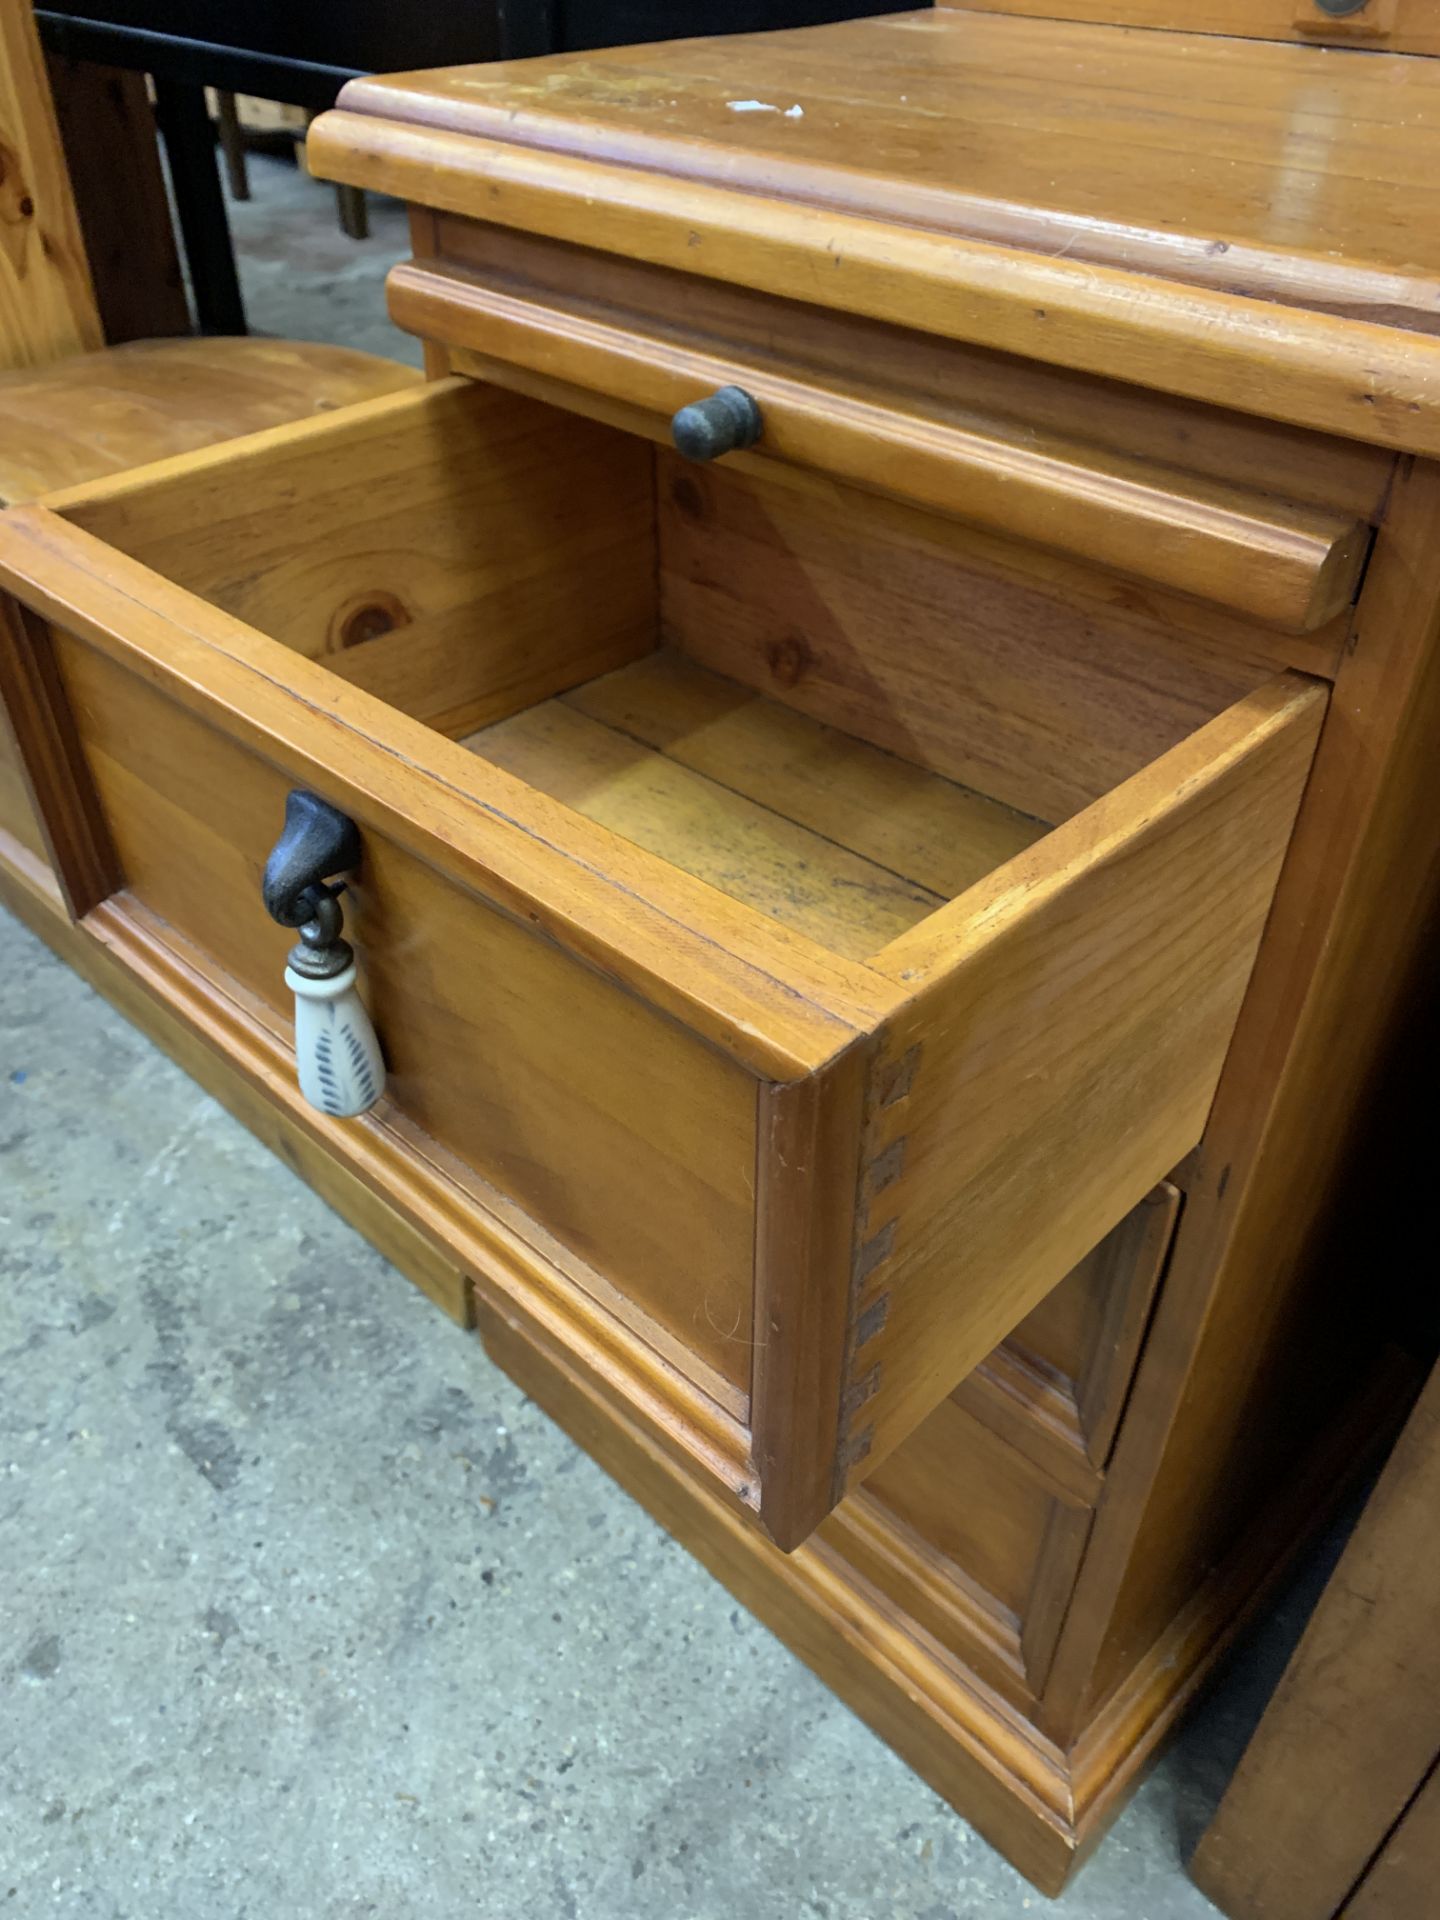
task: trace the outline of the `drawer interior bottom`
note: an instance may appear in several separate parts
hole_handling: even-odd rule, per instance
[[[863,960],[1049,831],[1049,826],[701,667],[669,647],[468,734],[463,744],[505,770],[670,863],[844,956]]]

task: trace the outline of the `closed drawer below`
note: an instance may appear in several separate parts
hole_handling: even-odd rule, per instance
[[[820,1536],[953,1655],[1025,1707],[1041,1696],[1103,1486],[1104,1467],[1120,1421],[1179,1214],[1180,1193],[1165,1181],[1143,1200],[889,1457],[823,1527]]]
[[[1032,1705],[1041,1695],[1090,1531],[1094,1508],[1050,1482],[1029,1460],[952,1398],[944,1401],[822,1528],[819,1536],[948,1652],[1022,1706]]]
[[[1160,1184],[1045,1298],[955,1391],[959,1404],[1022,1452],[1046,1475],[1082,1498],[1094,1498],[1103,1478],[1179,1217],[1181,1194],[1169,1181]]]

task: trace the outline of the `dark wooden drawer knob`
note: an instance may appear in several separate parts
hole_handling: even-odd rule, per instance
[[[750,395],[738,387],[726,386],[704,398],[679,409],[672,418],[672,433],[675,446],[685,458],[699,462],[708,462],[728,453],[752,446],[760,437],[763,423],[759,406]]]

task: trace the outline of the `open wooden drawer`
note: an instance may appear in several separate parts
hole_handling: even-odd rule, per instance
[[[286,935],[263,912],[259,877],[291,788],[310,788],[354,819],[364,848],[345,906],[391,1078],[385,1100],[362,1120],[312,1123],[360,1172],[473,1270],[482,1307],[565,1353],[793,1546],[1136,1204],[1199,1139],[1262,930],[1324,708],[1320,684],[1236,653],[1206,653],[1127,597],[1051,592],[960,529],[872,499],[767,493],[762,480],[681,470],[647,441],[493,388],[455,380],[155,466],[3,517],[0,578],[21,605],[7,629],[5,679],[73,909],[158,987],[227,1009],[225,1031],[284,1039]],[[273,1065],[274,1098],[299,1099]]]

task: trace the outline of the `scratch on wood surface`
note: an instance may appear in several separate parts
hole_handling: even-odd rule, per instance
[[[775,104],[755,99],[736,99],[725,102],[728,110],[735,113],[758,113],[777,114],[784,118],[793,120],[804,118],[804,108],[797,103],[783,109]]]
[[[730,1328],[726,1329],[716,1321],[711,1311],[708,1294],[702,1301],[701,1310],[708,1326],[721,1340],[744,1347],[755,1348],[762,1346],[766,1343],[740,1334],[739,1329],[744,1311],[737,1305],[735,1320]]]

